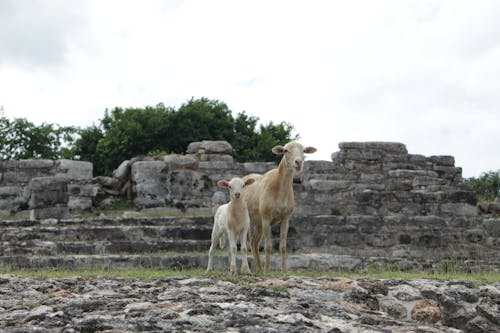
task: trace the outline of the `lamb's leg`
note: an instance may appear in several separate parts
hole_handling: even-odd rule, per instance
[[[247,254],[247,240],[248,226],[242,233],[240,237],[241,255],[242,266],[241,267],[241,273],[250,275],[251,273],[248,263]]]
[[[260,225],[255,225],[255,228],[254,233],[251,240],[252,253],[254,260],[256,273],[261,273],[262,269],[260,258],[259,248],[262,235],[262,229]]]
[[[223,231],[217,223],[214,223],[214,226],[212,231],[211,240],[211,245],[209,251],[209,256],[208,261],[207,272],[213,269],[213,257],[216,247],[217,243],[223,234]]]
[[[264,273],[269,273],[270,267],[270,258],[272,250],[272,246],[271,231],[270,221],[262,219],[262,231],[264,239],[264,243],[265,255],[266,259],[264,269]]]
[[[231,274],[235,274],[237,273],[236,264],[236,248],[237,250],[236,241],[236,236],[234,232],[230,230],[228,230],[229,248],[230,253],[229,257],[230,265],[230,272]]]
[[[286,219],[281,223],[280,228],[280,250],[282,262],[282,273],[285,274],[287,273],[287,262],[286,264],[287,256],[287,237],[289,226],[289,219]]]

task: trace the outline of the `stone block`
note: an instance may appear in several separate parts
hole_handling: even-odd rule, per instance
[[[46,160],[42,159],[38,160],[30,159],[25,160],[16,160],[0,161],[0,171],[5,170],[26,170],[24,169],[33,170],[39,170],[41,169],[46,170],[51,170],[54,166],[54,161],[50,160]]]
[[[436,177],[424,176],[417,176],[413,178],[413,187],[424,187],[432,185],[444,185],[445,181],[442,179]]]
[[[453,167],[455,163],[455,160],[453,156],[446,156],[442,155],[444,156],[431,156],[430,155],[429,160],[436,165],[442,166],[446,166]]]
[[[233,157],[231,155],[223,154],[199,154],[200,161],[205,161],[224,162],[233,163],[234,161]]]
[[[73,196],[69,196],[67,204],[68,209],[71,210],[89,210],[93,207],[92,199],[91,197]]]
[[[325,191],[327,192],[332,191],[336,192],[337,191],[343,191],[347,189],[348,189],[351,184],[352,183],[348,181],[336,180],[321,180],[313,179],[309,181],[310,188],[314,191]]]
[[[91,182],[93,184],[99,184],[103,187],[105,187],[114,190],[120,190],[123,184],[122,183],[119,179],[113,177],[99,176],[98,177],[94,177]]]
[[[199,164],[199,168],[202,169],[213,170],[211,169],[231,170],[239,170],[240,168],[240,164],[238,163],[227,162],[219,161],[216,161],[212,162],[200,162]]]
[[[1,186],[0,189],[0,200],[3,199],[22,196],[23,191],[23,187],[19,186]]]
[[[165,162],[169,165],[170,169],[177,169],[181,168],[197,170],[199,163],[197,159],[193,156],[189,155],[182,155],[172,154],[170,155],[166,155],[164,158],[164,162]]]
[[[378,142],[343,142],[339,143],[339,148],[342,150],[352,149],[365,150],[379,150],[383,151],[387,153],[399,155],[404,155],[408,154],[408,152],[405,145],[401,143],[393,142]]]
[[[412,170],[402,169],[398,169],[396,170],[390,170],[388,173],[389,177],[400,178],[408,178],[412,179],[416,177],[423,177],[438,178],[438,174],[434,171],[426,170]]]
[[[25,185],[30,182],[32,178],[47,176],[52,175],[48,172],[42,172],[35,170],[13,170],[9,171],[3,172],[2,185],[14,185],[21,184]]]
[[[379,173],[361,173],[359,180],[360,182],[365,183],[379,183],[383,181],[384,181],[385,177],[383,174]]]
[[[122,180],[126,180],[129,176],[130,170],[132,163],[130,160],[125,160],[120,164],[118,168],[114,170],[112,174],[114,178],[116,178]]]
[[[68,184],[67,186],[68,190],[68,194],[74,196],[88,197],[92,197],[95,196],[95,192],[94,188],[92,184]]]
[[[154,183],[164,181],[166,180],[169,169],[168,165],[162,161],[139,161],[132,164],[131,171],[131,175],[132,179],[135,184],[150,183]]]
[[[54,206],[52,207],[39,208],[31,209],[30,212],[30,220],[35,220],[51,218],[61,219],[62,218],[67,218],[69,215],[69,210],[67,206]]]
[[[478,214],[478,208],[475,206],[469,204],[463,203],[443,203],[445,204],[441,204],[440,209],[441,213],[444,214],[458,216],[477,216]]]
[[[31,192],[29,203],[30,208],[39,208],[55,206],[61,204],[66,204],[68,199],[68,181],[66,178],[58,177],[37,177],[39,178],[34,178],[29,182],[28,187]]]
[[[313,160],[309,160],[311,161],[306,160],[303,165],[303,172],[306,173],[329,173],[335,170],[333,163],[331,161]]]
[[[272,162],[246,162],[242,164],[243,169],[243,173],[246,174],[252,173],[263,174],[270,170],[277,167],[276,163]]]
[[[64,159],[62,160],[56,161],[57,176],[66,177],[72,180],[83,181],[91,181],[93,174],[93,165],[91,162],[81,161],[77,161]]]
[[[500,237],[500,218],[485,218],[482,222],[482,226],[490,236],[496,237]]]
[[[231,154],[233,150],[232,146],[226,141],[210,141],[206,140],[208,141],[194,142],[190,143],[187,149],[187,153],[191,154],[200,153],[213,154],[211,153],[220,154]]]

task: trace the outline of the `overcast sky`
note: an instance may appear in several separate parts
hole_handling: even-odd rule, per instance
[[[453,155],[465,177],[478,176],[483,172],[500,169],[500,1],[420,0],[337,1],[211,0],[72,1],[68,0],[0,0],[0,105],[8,118],[25,118],[37,124],[44,122],[85,127],[99,122],[106,108],[123,107],[142,107],[160,103],[177,108],[193,96],[224,101],[235,114],[242,111],[260,118],[261,123],[287,121],[293,124],[303,144],[318,147],[318,152],[309,158],[329,160],[342,141],[392,141],[405,143],[409,153],[427,155]]]

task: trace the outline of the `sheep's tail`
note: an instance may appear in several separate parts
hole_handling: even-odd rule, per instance
[[[219,241],[219,247],[222,249],[224,249],[225,245],[225,236],[224,234],[220,236]]]

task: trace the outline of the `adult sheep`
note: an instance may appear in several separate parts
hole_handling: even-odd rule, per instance
[[[293,179],[294,171],[301,172],[304,159],[304,153],[310,154],[316,152],[316,148],[312,147],[305,147],[296,141],[292,141],[283,146],[276,146],[272,148],[272,152],[279,155],[283,155],[278,167],[269,171],[263,175],[251,174],[244,177],[244,179],[251,178],[255,179],[255,183],[247,189],[244,199],[247,203],[251,223],[254,227],[254,232],[251,241],[252,251],[256,268],[256,272],[262,272],[259,250],[260,242],[264,236],[264,247],[266,259],[264,269],[264,273],[268,273],[270,264],[270,256],[272,249],[271,230],[271,226],[280,225],[280,250],[282,262],[282,272],[286,274],[286,244],[290,218],[293,213],[295,206],[293,187]]]

